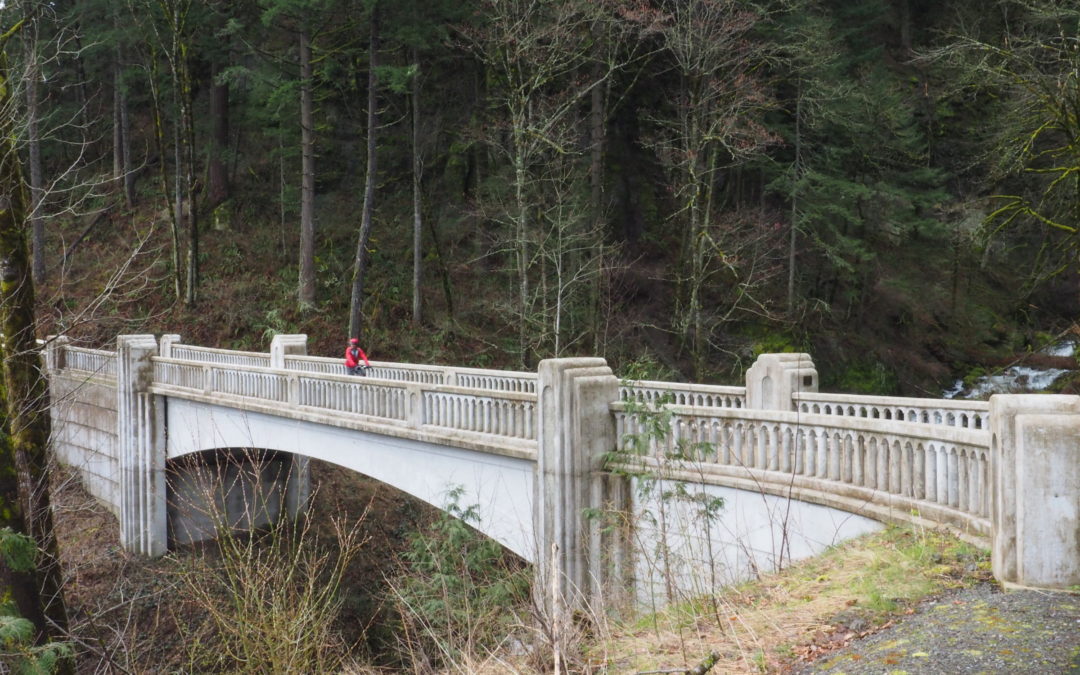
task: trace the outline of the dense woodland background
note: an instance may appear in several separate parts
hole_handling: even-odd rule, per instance
[[[0,586],[25,620],[20,624],[0,606],[0,655],[61,672],[135,672],[157,667],[187,672],[331,672],[348,665],[479,673],[462,654],[500,663],[507,653],[548,672],[559,637],[530,614],[525,566],[470,532],[470,504],[449,503],[445,517],[426,513],[369,482],[315,465],[323,495],[309,517],[248,537],[223,536],[216,551],[180,551],[150,562],[121,552],[112,519],[62,471],[49,471],[47,394],[32,336],[66,333],[78,343],[103,347],[119,333],[179,332],[187,343],[264,350],[273,333],[308,333],[312,354],[339,354],[348,336],[359,335],[373,359],[531,369],[550,356],[603,355],[624,375],[736,383],[757,353],[790,350],[812,352],[827,390],[938,395],[944,383],[1016,361],[1074,358],[1039,356],[1037,349],[1073,328],[1080,306],[1076,246],[1080,220],[1080,4],[1055,0],[940,1],[922,0],[86,0],[9,0],[0,4],[0,313],[4,352],[0,440]],[[740,665],[773,673],[792,657],[785,637],[784,650],[735,650]],[[608,658],[585,644],[575,657],[583,672]],[[304,665],[254,664],[287,656]],[[61,506],[50,507],[49,479]]]
[[[337,354],[349,334],[360,334],[372,359],[527,368],[550,356],[605,354],[622,372],[700,381],[737,381],[757,352],[802,349],[814,355],[826,389],[936,395],[945,381],[1014,360],[1066,326],[1080,310],[1075,246],[1080,210],[1080,10],[1075,2],[892,0],[239,0],[83,0],[79,2],[7,2],[0,15],[6,28],[28,13],[31,21],[6,45],[14,77],[18,142],[32,202],[40,333],[64,331],[86,344],[102,344],[118,332],[178,332],[191,343],[263,350],[273,332],[308,332],[313,353]]]

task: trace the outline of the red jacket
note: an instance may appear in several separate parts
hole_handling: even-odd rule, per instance
[[[370,363],[366,355],[362,349],[357,346],[350,346],[346,349],[345,356],[345,366],[348,368],[354,368],[359,365],[360,359],[368,367],[370,367]]]

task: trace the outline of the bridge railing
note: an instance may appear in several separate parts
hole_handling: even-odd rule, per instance
[[[746,388],[742,386],[727,386],[692,384],[657,381],[639,381],[627,380],[620,385],[620,400],[657,405],[664,402],[673,404],[703,407],[742,408],[746,406]]]
[[[173,343],[170,348],[170,358],[181,360],[186,360],[227,365],[263,367],[270,367],[270,357],[269,353],[238,351],[189,345],[178,343]]]
[[[616,416],[617,436],[624,447],[642,454],[635,460],[629,452],[626,461],[643,461],[648,468],[674,467],[688,478],[709,472],[744,479],[760,487],[767,484],[777,487],[795,486],[805,490],[851,497],[891,508],[919,510],[929,519],[985,539],[989,534],[990,498],[989,431],[894,420],[768,410],[709,408],[673,405],[662,406],[669,421],[659,427],[667,430],[660,438],[647,418],[657,412],[620,401],[611,407]]]
[[[841,394],[807,393],[793,393],[792,397],[798,412],[868,419],[877,419],[984,430],[989,428],[989,403],[984,401],[960,401],[945,399],[906,398]]]
[[[222,394],[257,401],[371,417],[404,425],[418,430],[427,428],[488,435],[519,441],[536,441],[536,396],[528,393],[492,391],[425,383],[312,372],[194,362],[183,359],[154,357],[154,385],[184,389],[206,396]]]
[[[116,352],[78,347],[68,345],[63,347],[64,351],[63,363],[65,368],[94,374],[107,377],[116,377]]]
[[[509,392],[536,393],[536,374],[524,372],[476,369],[376,361],[372,361],[369,376],[380,379],[428,384],[439,384],[469,388]],[[284,360],[286,370],[336,375],[344,374],[343,359],[309,356],[285,355]]]

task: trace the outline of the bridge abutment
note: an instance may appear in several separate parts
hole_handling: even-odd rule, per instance
[[[1035,395],[995,395],[990,398],[991,442],[991,494],[992,564],[994,576],[1005,585],[1054,589],[1069,589],[1080,585],[1080,422],[1080,396]]]

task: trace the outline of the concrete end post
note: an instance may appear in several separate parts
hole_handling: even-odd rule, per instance
[[[992,568],[995,578],[1006,585],[1052,589],[1066,589],[1080,584],[1080,396],[1030,394],[1026,395],[995,395],[990,398]]]
[[[45,363],[48,374],[52,374],[65,367],[65,358],[66,348],[70,343],[70,339],[65,335],[51,335],[46,337],[45,346]]]
[[[311,495],[310,460],[306,457],[293,454],[285,492],[285,510],[289,517],[296,518],[303,512],[307,505]],[[308,336],[304,334],[278,334],[273,337],[270,346],[270,368],[285,370],[285,357],[289,355],[306,356]]]
[[[777,353],[775,354],[761,354],[746,374],[746,397],[747,407],[753,409],[780,410],[794,410],[792,395],[798,392],[818,392],[818,374],[809,353]]]
[[[181,343],[181,336],[178,334],[162,334],[159,339],[159,353],[162,358],[172,358],[172,346],[175,344]]]
[[[618,380],[602,358],[543,359],[538,367],[538,460],[534,506],[534,528],[537,544],[537,577],[535,586],[537,598],[549,619],[557,621],[575,611],[599,611],[616,588],[625,593],[622,570],[612,568],[610,563],[625,559],[620,551],[604,549],[618,546],[589,512],[615,509],[622,513],[628,512],[629,491],[615,484],[624,479],[602,475],[604,456],[616,448],[614,419],[608,406],[618,398]]]
[[[273,337],[270,346],[270,367],[277,369],[285,369],[285,355],[294,355],[307,356],[307,344],[308,336],[305,334],[278,334]]]
[[[148,556],[159,556],[167,551],[167,523],[165,465],[166,457],[163,406],[157,405],[156,397],[149,390],[153,377],[152,357],[158,355],[158,344],[153,335],[123,335],[117,337],[117,429],[120,494],[120,516],[121,544],[126,550]]]

